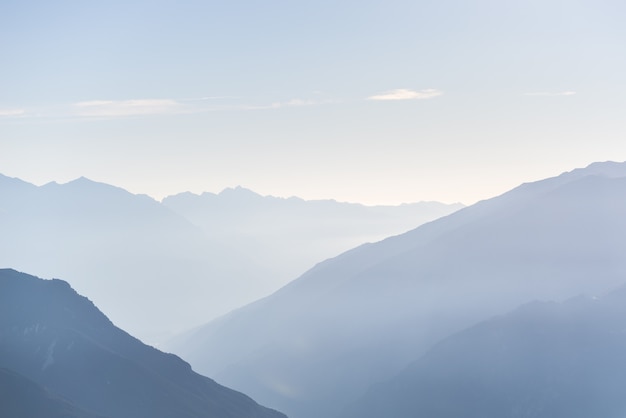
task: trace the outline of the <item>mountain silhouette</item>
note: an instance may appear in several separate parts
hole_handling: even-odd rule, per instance
[[[52,183],[39,187],[18,180],[0,176],[0,231],[0,266],[31,272],[42,277],[64,277],[82,294],[87,294],[119,324],[144,340],[154,343],[266,294],[261,282],[267,273],[239,251],[213,239],[186,219],[147,196],[132,194],[122,189],[83,178],[64,184]]]
[[[0,277],[0,367],[21,375],[80,409],[111,418],[121,417],[225,417],[284,418],[283,414],[260,406],[247,396],[224,387],[210,379],[193,372],[188,364],[172,354],[166,354],[146,345],[118,328],[87,299],[76,293],[66,282],[59,280],[44,280],[9,269],[1,269]],[[28,401],[41,402],[41,394],[28,395]],[[39,392],[36,387],[30,392]]]
[[[561,301],[579,294],[597,294],[622,283],[626,272],[626,184],[626,163],[595,163],[547,180],[524,184],[500,196],[481,202],[397,236],[372,244],[363,245],[318,265],[270,296],[224,316],[173,340],[168,348],[192,363],[195,368],[284,412],[293,418],[310,418],[337,414],[349,403],[363,395],[373,383],[389,379],[423,354],[436,342],[453,333],[534,299]]]
[[[307,202],[297,198],[283,199],[264,197],[243,188],[228,189],[217,195],[205,194],[198,196],[188,193],[171,197],[160,203],[144,195],[135,195],[120,188],[82,178],[64,184],[50,183],[40,187],[0,174],[0,267],[8,267],[46,277],[62,277],[81,293],[89,295],[117,324],[145,341],[156,344],[174,335],[269,294],[306,269],[318,262],[356,244],[405,231],[425,221],[457,209],[460,205],[447,205],[431,202],[395,207],[368,207],[329,201]]]

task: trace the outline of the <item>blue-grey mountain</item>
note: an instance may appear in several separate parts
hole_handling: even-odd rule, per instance
[[[8,369],[4,368],[0,368],[0,416],[4,417],[19,418],[32,418],[36,417],[57,418],[103,418],[79,409],[70,402],[51,393],[43,387],[19,374]]]
[[[281,199],[262,197],[243,189],[230,189],[211,200],[209,193],[199,197],[188,194],[166,199],[167,204],[162,204],[146,196],[132,194],[122,189],[83,178],[64,184],[50,183],[40,187],[0,175],[0,267],[11,267],[47,278],[62,277],[83,294],[88,294],[114,321],[145,341],[157,343],[174,334],[202,324],[215,317],[269,294],[294,277],[290,272],[296,270],[300,273],[325,257],[336,254],[354,243],[375,239],[413,227],[427,219],[450,212],[458,207],[433,203],[401,206],[397,208],[370,208],[333,202],[305,202],[298,199]]]
[[[75,292],[66,282],[59,280],[44,280],[8,269],[1,269],[0,274],[0,368],[6,369],[35,383],[30,389],[16,393],[28,397],[31,403],[42,402],[39,387],[49,391],[55,399],[62,399],[74,408],[110,418],[176,417],[247,418],[286,418],[283,414],[260,406],[247,396],[222,386],[210,379],[193,372],[188,364],[172,354],[166,354],[142,343],[117,327],[88,300]],[[10,375],[13,380],[10,387],[15,390],[15,384],[30,385]],[[57,401],[51,408],[59,408]],[[18,403],[14,409],[22,408]]]
[[[440,418],[475,417],[500,418],[534,417],[539,418],[553,418],[557,417],[580,418],[596,417],[611,418],[623,417],[626,409],[626,288],[622,287],[601,298],[577,297],[563,303],[547,302],[530,303],[506,315],[497,317],[454,335],[437,344],[422,357],[390,381],[376,385],[358,402],[343,414],[343,418],[372,418],[386,416],[397,418],[427,417]]]
[[[562,300],[583,293],[594,295],[623,283],[626,270],[626,163],[595,163],[547,180],[522,185],[498,197],[478,203],[401,235],[373,244],[364,245],[318,265],[272,295],[216,320],[173,341],[169,348],[189,361],[198,369],[296,418],[330,417],[364,394],[372,384],[391,378],[444,337],[495,315],[504,313],[533,299]]]
[[[241,253],[211,239],[199,228],[147,196],[135,195],[118,188],[82,178],[63,185],[52,183],[39,187],[18,180],[0,176],[0,267],[10,267],[48,278],[64,277],[82,294],[87,294],[119,324],[144,340],[155,342],[213,316],[225,312],[259,295],[255,286],[266,273]]]
[[[424,223],[449,214],[462,208],[462,204],[445,204],[438,202],[421,202],[396,206],[367,206],[359,204],[338,202],[333,200],[305,200],[295,197],[286,199],[270,196],[263,196],[241,187],[226,189],[219,194],[205,193],[199,195],[183,193],[165,198],[163,204],[202,228],[210,235],[235,246],[258,264],[272,272],[271,279],[275,290],[317,263],[366,242],[373,242],[408,231]]]

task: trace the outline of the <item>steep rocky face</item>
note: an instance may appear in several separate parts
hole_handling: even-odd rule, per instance
[[[44,280],[11,270],[0,270],[0,366],[15,371],[86,411],[109,417],[232,417],[279,418],[285,415],[260,406],[247,396],[224,387],[205,377],[194,373],[189,365],[174,355],[164,353],[144,344],[113,325],[89,300],[77,294],[66,282],[59,280]]]

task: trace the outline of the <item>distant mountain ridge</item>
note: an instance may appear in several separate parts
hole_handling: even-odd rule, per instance
[[[454,210],[454,206],[403,208],[396,215],[357,217],[351,212],[336,216],[343,204],[323,204],[325,208],[308,229],[302,225],[312,218],[291,215],[291,206],[276,212],[273,198],[266,198],[240,188],[226,192],[211,212],[204,206],[196,206],[201,219],[211,219],[211,228],[198,226],[183,213],[178,213],[169,206],[144,195],[135,195],[117,187],[92,181],[83,177],[65,184],[50,183],[39,187],[23,181],[0,175],[0,267],[14,268],[48,278],[64,277],[80,292],[88,295],[109,314],[113,321],[149,343],[158,343],[175,334],[191,328],[270,293],[293,277],[290,272],[303,271],[328,256],[336,255],[347,246],[396,231],[393,219],[411,219],[411,224],[421,216],[435,216]],[[316,206],[309,214],[317,210],[318,204],[299,201],[298,207]]]
[[[217,384],[212,380],[194,373],[189,365],[174,355],[166,354],[144,344],[113,325],[89,300],[77,294],[66,282],[59,280],[44,280],[8,269],[0,269],[0,367],[16,372],[66,400],[82,410],[111,418],[169,417],[254,418],[286,418],[283,414],[260,406],[246,396]]]
[[[561,303],[549,302],[537,302],[529,303],[505,315],[494,318],[455,334],[438,343],[424,355],[391,380],[374,385],[365,396],[343,414],[343,418],[371,418],[385,416],[404,418],[423,416],[445,418],[468,416],[511,418],[526,416],[541,418],[567,417],[576,418],[598,417],[611,418],[623,417],[626,407],[626,287],[622,287],[606,295],[593,298],[580,296]]]
[[[228,188],[217,194],[207,192],[197,195],[188,192],[166,197],[162,202],[167,207],[204,229],[207,233],[229,242],[233,242],[257,263],[274,272],[275,283],[283,285],[317,263],[361,244],[376,241],[405,232],[419,225],[451,213],[464,207],[461,203],[447,204],[436,202],[421,202],[391,206],[368,206],[356,203],[338,202],[334,200],[306,200],[296,197],[284,198],[262,195],[239,186],[235,188]]]
[[[190,222],[147,196],[134,195],[122,189],[83,178],[61,185],[52,183],[39,187],[18,180],[0,177],[0,228],[3,232],[0,242],[0,266],[29,271],[44,277],[65,277],[82,293],[89,294],[98,304],[111,313],[113,319],[142,338],[153,342],[192,326],[195,322],[227,311],[260,294],[259,285],[266,272],[238,251],[212,239]]]
[[[594,295],[621,284],[626,276],[626,181],[626,163],[597,163],[550,179],[522,185],[500,196],[481,202],[397,236],[372,244],[363,245],[318,265],[270,296],[229,314],[175,340],[167,347],[192,363],[196,368],[285,412],[293,418],[310,418],[336,415],[348,404],[364,394],[372,384],[389,379],[428,350],[430,346],[448,335],[534,299],[562,300],[583,293]]]

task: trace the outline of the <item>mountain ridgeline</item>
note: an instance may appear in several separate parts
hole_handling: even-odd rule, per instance
[[[509,418],[525,417],[548,418],[560,417],[577,418],[599,417],[608,418],[623,417],[626,412],[626,293],[625,286],[599,298],[579,296],[561,303],[549,302],[535,302],[527,304],[508,314],[494,318],[444,339],[393,379],[373,386],[364,396],[343,414],[341,418],[375,418],[383,416],[398,418],[425,417],[450,418],[471,416]]]
[[[147,196],[134,195],[121,189],[82,178],[63,185],[52,183],[39,187],[14,179],[0,176],[0,228],[3,232],[0,242],[0,267],[10,267],[46,278],[59,277],[69,281],[81,294],[89,295],[115,322],[144,340],[154,342],[193,325],[200,318],[209,318],[256,296],[255,285],[265,273],[242,254],[210,239],[199,228]]]
[[[500,196],[481,202],[403,234],[372,244],[363,245],[318,265],[270,296],[224,316],[173,340],[167,348],[185,358],[198,370],[252,396],[264,404],[285,412],[292,418],[334,417],[346,413],[374,384],[390,380],[447,336],[535,299],[561,301],[579,294],[597,295],[626,282],[626,163],[594,163],[550,179],[522,185]]]
[[[93,418],[97,417],[122,418],[156,417],[223,418],[286,418],[283,414],[260,406],[247,396],[222,386],[210,379],[193,372],[188,364],[172,354],[166,354],[144,344],[118,328],[87,299],[77,294],[66,282],[59,280],[44,280],[8,269],[1,269],[0,274],[0,389],[0,416],[15,417],[58,417]]]
[[[269,294],[315,263],[358,244],[410,229],[424,222],[458,209],[461,205],[445,205],[432,202],[394,207],[368,207],[328,201],[309,201],[263,197],[242,188],[228,189],[218,195],[204,194],[200,196],[186,194],[170,197],[160,203],[144,195],[134,195],[122,189],[83,178],[64,184],[51,183],[38,187],[20,180],[0,175],[0,267],[9,267],[48,278],[59,277],[69,281],[81,294],[89,295],[117,324],[145,341],[157,343],[176,333],[204,323],[210,319]]]
[[[368,206],[331,200],[304,200],[296,197],[282,198],[260,195],[244,188],[239,187],[232,189],[226,189],[219,194],[205,193],[199,195],[184,193],[164,198],[163,205],[186,218],[221,242],[229,243],[272,272],[274,283],[284,284],[317,263],[364,243],[378,241],[393,235],[399,234],[462,208],[462,204],[445,204],[438,202],[421,202],[396,206]]]
[[[589,417],[618,418],[626,414],[626,307],[626,163],[598,163],[545,180],[524,184],[506,193],[374,244],[365,244],[320,263],[274,293],[170,340],[164,347],[180,355],[200,372],[294,418],[455,417],[519,418]],[[162,202],[83,179],[63,185],[35,186],[2,176],[0,262],[72,273],[92,270],[98,273],[75,280],[115,309],[118,316],[138,327],[148,324],[147,334],[194,325],[216,308],[208,306],[249,283],[264,282],[279,258],[263,261],[277,251],[286,256],[309,252],[293,265],[318,252],[313,242],[327,248],[359,239],[358,228],[374,225],[364,233],[377,234],[402,222],[385,211],[406,210],[415,216],[411,205],[389,208],[261,197],[245,189],[229,189],[218,195],[177,195]],[[182,359],[147,346],[116,327],[94,305],[61,280],[45,280],[7,269],[0,271],[0,389],[0,416],[20,416],[83,417],[233,417],[277,418],[285,416],[196,373]],[[274,229],[281,244],[269,241]]]

